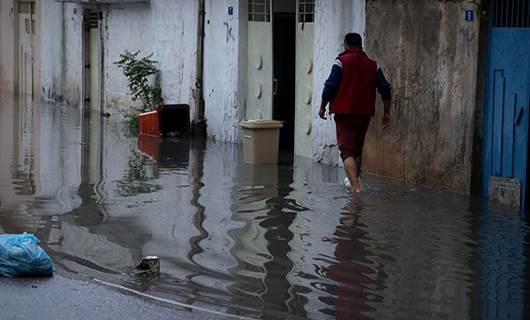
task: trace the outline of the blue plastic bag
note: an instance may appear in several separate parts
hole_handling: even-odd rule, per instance
[[[39,240],[32,234],[25,233],[23,234],[10,234],[0,235],[0,275],[6,277],[39,276],[52,276],[55,268],[51,259],[39,245]]]

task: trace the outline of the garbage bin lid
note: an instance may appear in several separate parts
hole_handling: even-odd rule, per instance
[[[256,120],[247,120],[240,123],[241,128],[252,129],[270,129],[279,128],[283,127],[283,121],[258,119]]]

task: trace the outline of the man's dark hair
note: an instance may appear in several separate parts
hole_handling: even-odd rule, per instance
[[[360,34],[356,33],[349,33],[345,35],[344,41],[349,47],[358,48],[362,48],[362,38]]]

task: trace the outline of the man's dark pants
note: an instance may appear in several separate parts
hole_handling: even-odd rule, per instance
[[[336,114],[334,117],[336,124],[336,133],[338,146],[340,153],[340,155],[343,161],[350,157],[356,159],[361,157],[362,155],[365,138],[370,122],[371,117],[369,116],[350,114]]]

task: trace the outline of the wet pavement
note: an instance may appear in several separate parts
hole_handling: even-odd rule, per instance
[[[173,303],[166,300],[158,301],[151,298],[129,293],[123,290],[115,290],[99,285],[55,275],[53,278],[39,279],[0,279],[0,319],[5,320],[21,319],[40,320],[63,320],[86,319],[109,320],[121,319],[136,320],[159,320],[178,319],[201,320],[227,320],[226,314],[214,314],[208,311],[195,309]],[[239,320],[235,316],[227,319]]]
[[[71,274],[128,290],[222,313],[262,319],[427,319],[525,319],[530,313],[529,254],[530,229],[519,214],[501,206],[451,193],[413,188],[401,182],[366,176],[367,192],[353,198],[339,183],[343,176],[339,169],[316,164],[301,158],[285,159],[277,166],[255,166],[243,164],[240,146],[221,143],[190,141],[182,138],[158,139],[129,137],[122,125],[70,107],[19,101],[8,96],[0,100],[0,233],[34,232],[63,274]],[[158,255],[161,260],[161,276],[155,280],[132,276],[134,264],[146,255]]]

